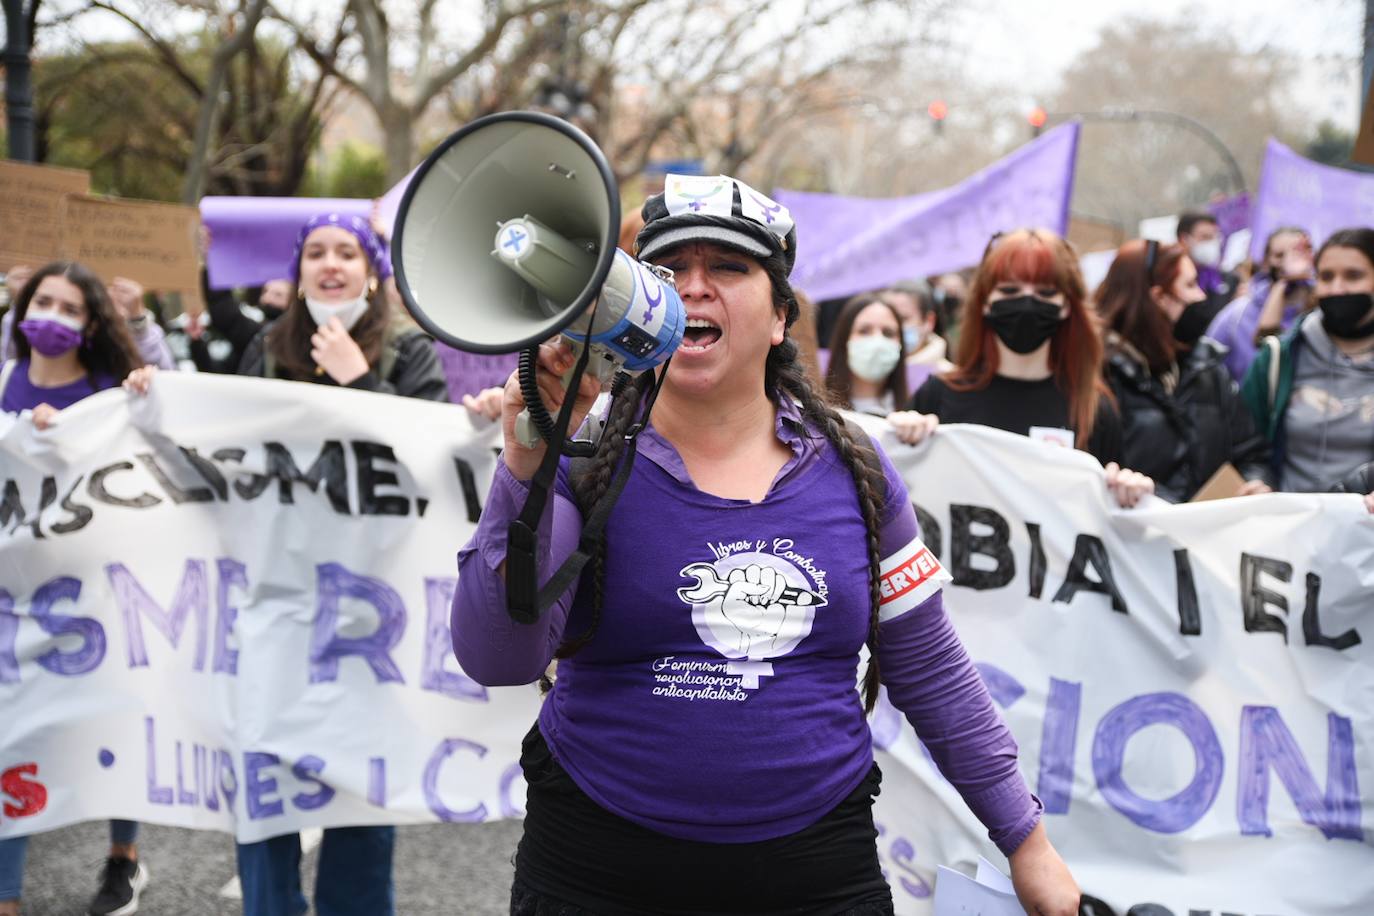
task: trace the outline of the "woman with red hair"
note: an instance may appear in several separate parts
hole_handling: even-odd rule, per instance
[[[900,438],[910,443],[922,441],[940,422],[981,424],[1078,448],[1093,455],[1106,467],[1108,484],[1122,506],[1132,506],[1154,487],[1149,477],[1119,467],[1122,448],[1120,421],[1102,378],[1102,343],[1092,316],[1076,254],[1064,239],[1044,229],[1024,229],[994,237],[975,277],[966,305],[955,370],[927,380],[912,399],[911,410],[889,416]]]

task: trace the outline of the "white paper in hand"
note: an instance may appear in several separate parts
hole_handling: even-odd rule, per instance
[[[1014,887],[1009,877],[1001,872],[999,868],[979,855],[975,877],[977,883],[996,891],[1015,896]]]
[[[937,870],[937,875],[933,905],[934,916],[1026,916],[1014,894],[989,887],[952,869],[941,866]]]

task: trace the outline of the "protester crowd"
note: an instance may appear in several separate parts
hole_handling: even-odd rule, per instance
[[[915,448],[951,423],[985,425],[1093,455],[1106,469],[1106,484],[1121,507],[1132,507],[1151,493],[1170,502],[1274,492],[1355,492],[1374,510],[1374,228],[1356,227],[1334,233],[1316,248],[1302,227],[1283,228],[1268,237],[1262,261],[1238,275],[1219,270],[1221,235],[1211,216],[1192,212],[1179,219],[1177,243],[1135,240],[1122,244],[1101,286],[1087,289],[1074,246],[1050,231],[1028,227],[992,237],[980,264],[965,271],[904,282],[819,306],[801,319],[819,327],[821,377],[812,380],[833,407],[886,417],[901,441]],[[168,306],[127,278],[99,276],[70,261],[12,268],[5,277],[10,306],[0,326],[0,405],[44,430],[80,399],[118,385],[145,396],[161,371],[195,371],[282,379],[461,404],[495,419],[503,408],[499,389],[465,390],[446,381],[437,346],[411,321],[398,297],[384,238],[365,220],[325,213],[302,225],[294,252],[283,252],[281,276],[249,291],[204,289],[205,310],[169,316]],[[320,913],[390,913],[393,827],[361,827],[326,831],[317,902]],[[293,835],[238,847],[246,914],[302,913],[299,840]],[[133,913],[148,875],[136,852],[137,824],[116,821],[92,914]],[[0,916],[18,913],[26,842],[22,838],[0,841]]]

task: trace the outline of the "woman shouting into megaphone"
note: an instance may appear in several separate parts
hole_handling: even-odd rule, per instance
[[[504,395],[505,450],[477,533],[461,552],[451,628],[456,655],[468,675],[490,686],[532,683],[558,658],[557,680],[522,748],[528,810],[512,890],[512,914],[891,914],[894,902],[879,865],[871,807],[881,779],[865,719],[883,685],[1009,861],[1018,896],[1032,914],[1076,914],[1079,890],[1040,825],[1041,807],[1017,772],[1016,746],[944,613],[941,587],[950,578],[922,542],[904,483],[877,446],[822,401],[805,378],[789,329],[800,311],[789,281],[797,236],[789,211],[733,178],[673,176],[645,205],[636,255],[672,271],[687,312],[686,331],[638,441],[639,454],[589,565],[552,609],[532,624],[515,623],[505,610],[506,531],[524,500],[545,446],[524,447],[513,433],[524,400],[514,379]],[[594,456],[585,463],[564,461],[537,537],[541,568],[551,569],[576,548],[583,519],[605,494],[655,379],[646,371],[612,408]],[[551,409],[564,402],[559,379],[574,359],[560,344],[543,346],[538,385]],[[575,391],[575,425],[591,410],[597,386],[588,380]],[[858,690],[859,655],[866,644],[870,658]]]

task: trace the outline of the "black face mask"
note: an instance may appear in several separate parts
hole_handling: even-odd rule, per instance
[[[272,322],[279,318],[283,315],[285,310],[277,307],[259,303],[258,307],[263,312],[266,322]]]
[[[1351,293],[1321,297],[1316,301],[1322,313],[1322,324],[1329,335],[1335,338],[1355,340],[1374,335],[1374,316],[1362,322],[1374,306],[1374,297],[1369,293]]]
[[[1187,304],[1172,328],[1172,334],[1175,340],[1186,346],[1192,346],[1205,333],[1221,306],[1214,306],[1206,299]]]
[[[1060,312],[1061,306],[1029,295],[1000,300],[991,304],[985,320],[1003,342],[1013,351],[1020,354],[1030,354],[1051,337],[1062,323]]]

